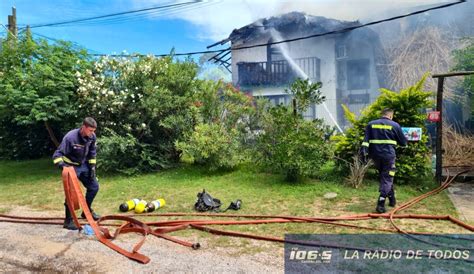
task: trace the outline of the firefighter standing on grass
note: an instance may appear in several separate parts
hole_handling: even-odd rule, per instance
[[[53,155],[53,162],[61,169],[66,166],[73,166],[78,178],[87,190],[85,197],[88,206],[95,221],[101,217],[92,210],[91,205],[99,189],[99,185],[95,175],[96,157],[96,140],[95,131],[97,127],[96,121],[90,117],[85,118],[81,127],[70,131],[65,135],[60,145]],[[66,202],[65,203],[65,213],[64,228],[71,230],[76,230],[78,229],[74,223]],[[84,211],[81,216],[85,218]]]
[[[382,111],[382,117],[376,120],[370,121],[367,126],[365,132],[365,137],[361,148],[361,152],[364,158],[370,157],[374,162],[375,167],[379,172],[380,183],[379,188],[380,195],[376,207],[376,212],[381,213],[385,212],[385,201],[388,196],[389,202],[389,206],[395,206],[396,202],[393,186],[393,181],[395,174],[395,162],[396,156],[395,147],[398,145],[403,146],[407,146],[407,140],[403,133],[399,124],[393,121],[392,122],[394,111],[387,108]]]

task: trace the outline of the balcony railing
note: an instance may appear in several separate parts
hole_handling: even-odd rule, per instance
[[[302,78],[303,76],[293,69],[289,62],[285,60],[280,61],[264,62],[241,62],[237,64],[238,68],[238,85],[244,86],[253,85],[281,85],[288,84],[295,80],[298,77]],[[295,64],[308,76],[312,82],[320,81],[320,59],[316,57],[304,58],[294,59]]]

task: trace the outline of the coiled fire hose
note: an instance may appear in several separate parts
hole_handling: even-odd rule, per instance
[[[140,215],[150,217],[180,217],[189,216],[210,217],[241,218],[249,220],[173,220],[149,222],[142,222],[133,218],[131,214],[110,215],[104,216],[96,222],[93,219],[81,190],[80,185],[73,167],[64,167],[62,176],[66,200],[76,226],[80,228],[86,222],[79,222],[74,210],[81,208],[85,214],[87,222],[92,228],[97,238],[100,242],[121,254],[129,258],[145,264],[150,261],[149,257],[137,252],[144,243],[146,236],[150,234],[197,250],[200,246],[199,243],[190,243],[171,236],[166,233],[192,228],[214,234],[277,242],[290,242],[282,238],[256,235],[245,233],[228,231],[207,227],[213,225],[250,225],[274,223],[318,223],[369,230],[409,234],[430,234],[426,233],[405,231],[395,224],[395,219],[405,219],[446,220],[474,233],[474,227],[448,215],[398,214],[394,214],[414,205],[420,201],[438,193],[445,189],[460,175],[473,170],[471,166],[451,177],[447,174],[446,180],[437,188],[398,206],[390,212],[382,214],[361,214],[333,217],[307,217],[268,215],[221,214],[195,213],[165,213]],[[0,222],[61,225],[63,218],[53,217],[24,217],[0,214]],[[131,232],[143,235],[142,239],[135,245],[132,251],[127,251],[111,241],[116,238],[122,233],[131,233]],[[383,229],[342,223],[338,221],[351,221],[366,220],[380,218],[389,219],[394,229]],[[101,224],[108,220],[125,221],[122,225],[114,224]],[[106,226],[113,226],[117,227],[112,235]],[[293,243],[315,245],[310,243],[295,242]]]

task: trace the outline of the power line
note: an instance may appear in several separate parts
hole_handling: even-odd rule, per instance
[[[40,24],[35,25],[31,25],[30,28],[35,28],[53,26],[63,25],[67,24],[83,22],[88,21],[100,19],[113,17],[125,15],[156,10],[182,6],[193,5],[204,1],[202,0],[193,0],[193,1],[174,4],[165,5],[146,8],[128,11],[110,14],[92,17],[72,20],[52,23]]]
[[[421,10],[406,14],[388,18],[380,20],[374,21],[359,25],[322,33],[301,37],[273,42],[259,44],[248,46],[244,46],[232,48],[230,47],[224,49],[216,50],[201,51],[182,53],[174,53],[173,56],[186,56],[200,54],[212,53],[216,53],[220,54],[225,51],[232,50],[240,50],[271,45],[291,42],[301,40],[324,36],[333,34],[342,33],[369,26],[399,19],[423,13],[428,11],[445,8],[466,2],[466,0],[459,0],[461,1],[446,4]],[[114,54],[110,55],[104,54],[88,54],[94,56],[100,56],[123,57],[130,57],[130,58],[142,56],[148,56],[145,54],[134,54],[130,55],[120,54]],[[152,54],[156,57],[161,57],[168,56],[171,54]],[[201,1],[196,1],[192,2],[187,2],[188,4],[192,3],[203,2]]]
[[[53,38],[40,34],[36,32],[32,32],[32,36],[33,35],[49,40],[57,43],[63,41],[63,40]],[[75,42],[71,42],[72,45],[78,48],[82,48],[86,50],[87,50],[88,54],[89,55],[93,54],[88,52],[95,52],[95,54],[101,54],[98,51],[86,48],[79,44]]]
[[[94,56],[101,57],[99,56],[119,57],[127,57],[131,58],[135,57],[146,56],[163,57],[172,55],[175,56],[184,56],[200,54],[213,53],[220,53],[224,51],[228,51],[232,48],[229,47],[225,49],[216,50],[202,51],[183,53],[176,53],[170,54],[172,53],[166,54],[90,54],[88,55]]]
[[[79,22],[75,24],[68,24],[68,26],[72,26],[77,25],[82,26],[86,25],[90,26],[107,24],[124,23],[128,23],[133,21],[137,21],[146,16],[167,16],[178,13],[187,12],[209,6],[216,4],[219,1],[208,1],[204,2],[200,2],[193,5],[184,6],[168,8],[169,9],[163,9],[151,11],[144,13],[117,17],[111,18],[107,18],[82,22]]]
[[[132,21],[136,21],[148,16],[168,16],[173,14],[185,12],[190,11],[204,7],[212,5],[220,1],[206,1],[204,2],[198,2],[194,5],[180,6],[167,8],[156,10],[148,11],[135,14],[131,14],[127,15],[108,18],[95,19],[93,20],[74,23],[69,23],[65,25],[70,26],[93,26],[107,24],[123,23],[127,23]]]
[[[456,2],[425,9],[406,14],[379,20],[359,25],[332,31],[322,33],[306,36],[278,41],[259,44],[247,46],[243,46],[232,48],[233,51],[265,46],[278,44],[285,43],[302,40],[334,34],[342,33],[369,26],[378,24],[399,19],[419,14],[429,11],[439,9],[447,8],[447,7],[459,4],[466,2],[466,0],[461,0]]]
[[[295,41],[302,40],[334,34],[348,32],[356,29],[378,24],[399,19],[423,13],[428,11],[445,8],[466,2],[466,0],[460,0],[460,1],[420,10],[406,14],[388,18],[374,21],[359,25],[322,33],[306,36],[290,39],[253,45],[237,47],[233,48],[229,47],[224,49],[217,50],[205,51],[182,53],[176,53],[172,55],[179,56],[190,55],[210,53],[216,53],[220,54],[225,51],[230,50],[234,51],[271,45],[291,42]],[[121,54],[116,55],[98,54],[92,54],[95,56],[101,56],[124,57],[131,57],[146,56],[146,54],[125,55]],[[157,57],[161,57],[171,55],[169,54],[158,54],[153,56]]]

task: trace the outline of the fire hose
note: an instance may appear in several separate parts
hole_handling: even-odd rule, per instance
[[[293,241],[289,241],[282,238],[222,230],[208,227],[214,225],[251,225],[277,223],[319,223],[329,225],[396,233],[401,233],[409,235],[422,235],[431,233],[408,231],[403,230],[395,223],[395,219],[447,220],[474,233],[474,227],[449,215],[398,214],[395,213],[406,209],[427,198],[444,190],[459,176],[472,170],[471,166],[451,177],[448,172],[446,180],[437,188],[400,205],[390,212],[381,214],[361,214],[333,217],[308,217],[269,215],[221,214],[195,213],[160,213],[141,215],[149,217],[184,217],[191,216],[206,217],[239,218],[245,220],[172,220],[149,222],[142,222],[134,218],[132,214],[109,215],[101,217],[96,223],[93,219],[84,197],[76,174],[73,167],[64,167],[62,177],[66,200],[76,226],[82,229],[82,225],[89,224],[92,228],[96,237],[100,242],[119,253],[131,259],[145,264],[150,261],[149,257],[138,252],[143,244],[148,234],[196,249],[200,247],[200,243],[192,243],[181,240],[166,234],[172,232],[190,228],[214,234],[285,243],[291,242],[300,244],[313,245],[317,244]],[[0,214],[0,222],[58,225],[62,225],[63,218],[51,217],[24,217]],[[131,251],[126,250],[111,242],[120,235],[125,233],[137,233],[143,236]],[[392,225],[392,229],[377,228],[344,223],[339,221],[357,221],[375,219],[388,219]],[[74,211],[81,208],[85,214],[87,222],[80,222]],[[117,227],[113,234],[109,231],[108,226]],[[123,221],[121,225],[114,223],[104,223],[108,221]]]

